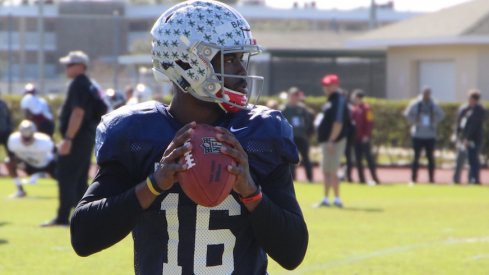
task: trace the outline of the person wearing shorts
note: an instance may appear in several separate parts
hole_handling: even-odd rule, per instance
[[[317,206],[330,206],[329,197],[330,189],[333,189],[334,197],[334,205],[341,208],[343,204],[340,198],[339,183],[337,172],[340,165],[340,160],[344,153],[346,144],[346,134],[347,126],[351,123],[349,111],[347,107],[347,101],[344,95],[339,92],[339,85],[340,81],[338,76],[334,74],[329,74],[322,78],[323,91],[328,97],[328,101],[323,107],[318,120],[318,141],[321,147],[323,156],[321,166],[323,174],[324,184],[324,197]]]

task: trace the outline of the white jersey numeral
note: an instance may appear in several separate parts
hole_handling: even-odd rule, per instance
[[[230,194],[220,205],[212,208],[197,206],[194,259],[194,274],[231,274],[234,269],[234,259],[233,255],[236,239],[230,229],[209,229],[209,223],[212,210],[227,210],[229,216],[236,216],[241,214],[241,208],[239,204]],[[168,262],[163,264],[163,274],[182,274],[182,267],[178,265],[179,226],[178,211],[178,205],[179,195],[176,193],[169,193],[161,204],[161,210],[165,210],[165,216],[168,226]],[[221,243],[224,247],[222,258],[222,265],[214,266],[207,266],[207,250],[209,245],[220,245]]]
[[[182,267],[178,265],[178,255],[179,233],[178,203],[179,199],[179,195],[176,193],[169,193],[166,197],[161,204],[161,210],[165,210],[165,216],[167,221],[168,241],[168,254],[167,252],[168,263],[163,263],[163,274],[182,274]]]

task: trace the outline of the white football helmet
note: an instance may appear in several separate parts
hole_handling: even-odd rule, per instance
[[[37,130],[36,126],[35,125],[32,121],[28,120],[22,120],[20,124],[19,125],[19,131],[22,137],[25,138],[31,138]]]
[[[153,26],[151,33],[153,38],[152,47],[153,72],[157,81],[166,79],[162,74],[166,75],[169,79],[185,92],[188,92],[200,100],[217,103],[225,112],[235,112],[247,107],[248,103],[247,95],[224,87],[224,78],[232,77],[245,79],[248,85],[247,90],[260,95],[264,78],[260,76],[224,74],[224,55],[231,53],[243,53],[246,61],[251,56],[261,52],[261,47],[257,45],[255,40],[252,36],[249,24],[237,11],[227,5],[220,2],[208,0],[200,1],[187,1],[174,6],[162,14]],[[221,54],[221,73],[216,73],[211,63],[216,54]]]

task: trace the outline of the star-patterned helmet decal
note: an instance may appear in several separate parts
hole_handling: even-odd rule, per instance
[[[183,90],[190,92],[195,96],[208,99],[216,99],[218,91],[224,85],[219,79],[211,63],[212,58],[218,53],[233,52],[254,53],[259,52],[259,48],[252,36],[249,24],[237,11],[223,3],[211,0],[188,1],[177,4],[163,13],[158,19],[151,30],[151,35],[153,36],[152,49],[153,66],[155,71],[165,75]]]

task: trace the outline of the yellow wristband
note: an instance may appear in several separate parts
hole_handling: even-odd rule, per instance
[[[146,182],[146,184],[151,193],[156,196],[159,196],[161,193],[158,192],[153,185],[152,182],[149,177],[147,177]]]

